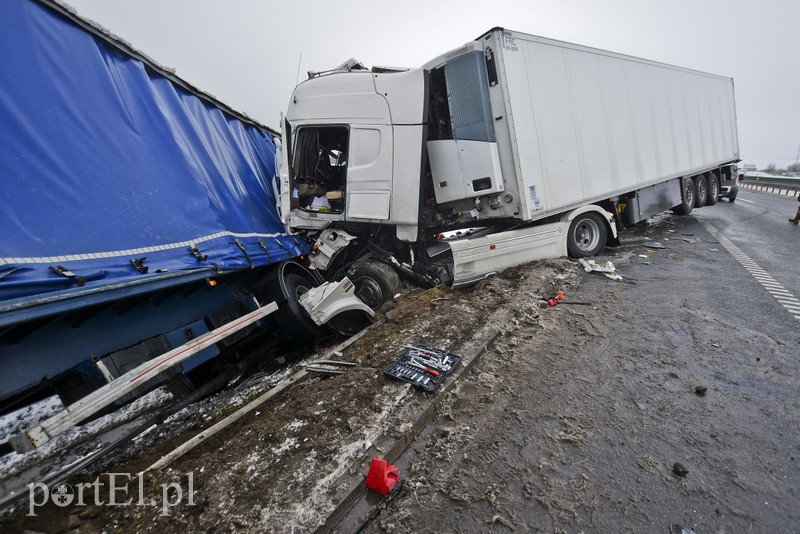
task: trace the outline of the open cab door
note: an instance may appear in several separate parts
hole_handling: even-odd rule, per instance
[[[291,127],[287,118],[286,120],[281,112],[282,139],[281,143],[276,143],[278,174],[280,181],[280,187],[278,205],[281,219],[288,231],[290,218],[292,194],[291,174],[291,166],[290,166],[292,146]]]

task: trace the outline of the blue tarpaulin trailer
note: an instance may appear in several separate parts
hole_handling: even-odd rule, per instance
[[[80,374],[97,374],[96,363],[115,351],[126,356],[100,366],[109,379],[123,372],[134,346],[149,354],[141,342],[159,340],[157,353],[214,328],[225,317],[250,311],[260,295],[256,288],[275,265],[308,252],[307,243],[285,232],[276,207],[275,132],[191,85],[123,41],[55,0],[11,0],[0,3],[0,169],[0,399],[7,401],[32,388],[66,384]]]

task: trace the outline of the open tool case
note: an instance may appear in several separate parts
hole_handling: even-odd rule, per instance
[[[406,351],[402,357],[384,369],[384,374],[389,377],[411,383],[415,388],[427,392],[433,392],[456,367],[461,363],[462,357],[444,350],[432,348],[422,345],[404,345]]]

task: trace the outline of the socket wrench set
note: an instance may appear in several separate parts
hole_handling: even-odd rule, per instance
[[[406,350],[402,357],[384,369],[384,374],[389,377],[410,383],[417,389],[427,392],[433,392],[444,379],[460,364],[462,357],[441,349],[437,349],[421,345],[403,345]]]

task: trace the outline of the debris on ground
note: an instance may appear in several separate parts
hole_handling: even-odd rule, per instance
[[[624,279],[616,273],[616,269],[611,259],[601,264],[594,260],[587,260],[582,258],[578,260],[586,272],[600,272],[610,279],[619,281]]]
[[[672,468],[672,472],[676,475],[680,477],[684,477],[688,474],[688,470],[684,465],[679,462],[675,462]]]
[[[400,477],[400,470],[397,466],[389,464],[387,461],[381,458],[372,458],[370,468],[366,477],[366,487],[383,495],[388,495],[398,482]]]

